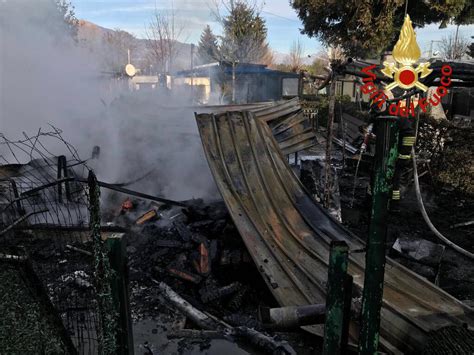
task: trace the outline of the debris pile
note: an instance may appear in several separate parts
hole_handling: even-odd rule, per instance
[[[132,231],[128,239],[127,253],[129,258],[131,288],[138,286],[146,278],[149,283],[153,279],[173,285],[173,289],[199,308],[204,309],[234,325],[246,325],[254,327],[258,325],[255,305],[276,305],[267,291],[231,219],[223,202],[205,203],[201,200],[187,201],[188,208],[173,207],[140,201],[126,200],[134,206],[124,211],[123,207],[113,220],[114,224],[128,228]],[[138,306],[134,308],[134,320],[153,315],[139,297],[149,297],[150,290],[146,290],[143,294],[131,293],[138,297],[133,301]],[[253,310],[245,309],[249,304]]]

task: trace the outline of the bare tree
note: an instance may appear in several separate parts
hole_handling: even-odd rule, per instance
[[[265,55],[262,58],[260,62],[260,63],[265,65],[270,68],[275,68],[276,66],[275,54],[274,51],[270,48],[269,48]]]
[[[178,47],[177,43],[183,34],[184,26],[176,22],[177,15],[173,7],[170,12],[159,12],[156,8],[153,17],[146,29],[147,43],[151,62],[154,62],[161,73],[169,72],[173,70],[174,62],[177,55]]]
[[[461,59],[465,55],[467,54],[469,46],[469,42],[467,38],[463,36],[459,36],[455,33],[452,33],[448,36],[443,38],[438,46],[442,56],[444,59],[451,60]]]
[[[288,58],[288,63],[290,67],[290,70],[294,72],[298,72],[302,69],[303,65],[303,60],[304,46],[300,41],[299,39],[295,41],[293,41]]]
[[[128,50],[132,52],[136,47],[136,38],[131,34],[118,28],[110,32],[105,33],[103,37],[103,42],[104,64],[106,69],[118,73],[123,72],[125,66],[128,62]]]
[[[338,45],[336,46],[329,46],[327,49],[327,57],[332,61],[341,61],[345,59],[345,53],[342,47]]]

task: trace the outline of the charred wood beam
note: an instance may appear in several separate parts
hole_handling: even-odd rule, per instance
[[[207,288],[207,287],[200,290],[201,299],[203,303],[207,303],[224,297],[232,294],[237,292],[238,290],[242,288],[242,284],[238,282],[234,282],[226,286],[224,286],[220,288]]]
[[[2,230],[0,232],[0,236],[4,235],[6,233],[10,230],[14,228],[14,227],[27,219],[31,216],[36,214],[43,213],[49,211],[46,209],[43,210],[31,212],[19,218],[11,224]]]
[[[67,246],[66,244],[66,248],[70,250],[78,252],[88,256],[93,256],[92,252],[79,248],[73,246],[68,244]]]
[[[245,327],[233,327],[221,320],[213,316],[207,314],[197,309],[171,289],[167,284],[153,280],[157,285],[162,296],[175,308],[186,316],[202,329],[210,331],[214,330],[221,331],[230,336],[243,338],[255,345],[271,353],[285,354],[290,355],[296,354],[293,348],[285,341],[279,341],[256,330]]]
[[[187,281],[191,282],[195,284],[199,284],[202,280],[202,276],[194,274],[190,272],[173,267],[170,267],[165,270],[172,276],[186,281]]]
[[[255,330],[244,326],[234,327],[233,335],[239,337],[244,338],[248,340],[254,345],[258,346],[263,349],[273,354],[296,354],[295,350],[285,341],[276,341],[275,339]]]
[[[166,284],[160,281],[157,286],[161,294],[172,306],[185,315],[194,323],[201,328],[205,330],[217,330],[223,328],[223,324],[218,322],[213,319],[209,317],[204,313],[194,307],[188,302],[179,295],[170,287]]]

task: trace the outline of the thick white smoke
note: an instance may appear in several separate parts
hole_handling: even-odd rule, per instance
[[[101,146],[100,159],[91,163],[101,180],[113,182],[125,181],[136,178],[150,170],[155,171],[145,180],[131,187],[147,193],[162,194],[169,198],[179,199],[215,196],[215,186],[203,154],[192,109],[161,110],[160,106],[185,106],[182,97],[176,98],[155,93],[131,98],[130,93],[118,91],[115,79],[110,75],[102,72],[100,53],[92,53],[71,38],[62,19],[57,14],[54,0],[0,0],[0,132],[11,139],[22,138],[23,130],[30,136],[36,134],[39,128],[47,131],[49,123],[64,131],[63,137],[77,148],[82,158],[90,158],[93,145]],[[66,154],[62,145],[47,147],[54,154]],[[5,147],[0,146],[0,155],[8,157],[9,153]]]

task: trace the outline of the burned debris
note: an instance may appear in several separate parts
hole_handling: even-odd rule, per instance
[[[362,303],[365,245],[363,241],[369,219],[368,206],[371,179],[367,176],[374,153],[372,136],[363,122],[345,114],[346,124],[332,159],[330,186],[325,183],[326,162],[320,153],[323,136],[305,130],[314,125],[296,100],[252,107],[239,106],[212,108],[216,113],[201,113],[196,115],[205,153],[223,200],[206,201],[199,199],[177,201],[133,190],[125,183],[113,184],[97,180],[80,157],[51,156],[38,144],[45,139],[42,134],[24,141],[3,141],[12,148],[28,152],[29,164],[11,163],[2,166],[3,223],[0,238],[5,255],[1,260],[28,259],[39,283],[45,285],[43,296],[50,300],[50,309],[54,309],[58,347],[80,353],[109,351],[126,352],[133,348],[151,353],[163,351],[205,349],[220,341],[247,345],[251,353],[259,351],[286,354],[305,354],[341,346],[354,351],[357,341]],[[442,324],[472,323],[470,308],[432,285],[454,287],[448,272],[471,272],[446,260],[451,250],[427,238],[426,229],[400,222],[414,209],[390,217],[401,226],[389,236],[386,251],[396,260],[388,259],[385,274],[385,292],[381,322],[383,349],[421,350]],[[463,300],[472,298],[470,288],[457,285],[452,292]],[[301,329],[320,336],[331,334],[334,344],[301,334]],[[470,225],[467,213],[451,231]],[[331,197],[328,211],[315,202],[323,203],[328,190]],[[352,151],[351,147],[366,144],[368,152]],[[342,319],[334,318],[333,307],[341,307]],[[63,142],[58,130],[45,135]],[[397,334],[389,331],[394,323],[403,324]],[[363,238],[358,238],[337,221],[343,222]],[[341,247],[338,258],[329,256]],[[287,157],[302,151],[289,162]],[[339,247],[333,240],[344,240]],[[418,311],[430,317],[418,317]],[[414,179],[409,173],[404,179]]]
[[[296,98],[274,102],[192,107],[198,131],[180,133],[176,144],[172,135],[159,143],[178,150],[185,146],[209,165],[206,171],[221,197],[171,198],[165,191],[185,189],[185,184],[169,184],[168,168],[190,164],[160,156],[156,167],[140,166],[149,146],[134,136],[138,148],[132,155],[124,143],[128,163],[144,170],[123,182],[113,183],[98,179],[92,166],[103,164],[105,151],[94,145],[90,159],[83,159],[55,127],[13,142],[1,134],[0,197],[0,259],[1,309],[5,325],[0,328],[0,353],[64,353],[77,354],[180,353],[206,352],[212,348],[238,349],[246,353],[297,354],[391,353],[435,353],[447,345],[461,353],[472,353],[474,278],[472,233],[472,128],[467,117],[429,118],[424,105],[428,97],[420,91],[426,84],[436,88],[429,96],[447,94],[446,85],[436,75],[445,73],[446,65],[428,63],[413,70],[416,88],[386,94],[379,88],[384,75],[397,79],[402,71],[389,64],[382,66],[350,60],[333,61],[318,90],[330,85],[326,114],[308,107],[317,103]],[[336,96],[337,80],[349,73],[372,100],[364,113],[360,103],[346,103],[351,109],[344,113],[343,99]],[[472,67],[450,62],[450,81],[472,86]],[[414,113],[415,99],[421,110],[412,122],[401,121]],[[114,110],[123,110],[133,99],[115,102]],[[159,107],[164,118],[175,107]],[[154,125],[157,110],[149,108]],[[388,92],[401,83],[388,84]],[[187,141],[200,139],[198,147]]]

